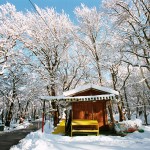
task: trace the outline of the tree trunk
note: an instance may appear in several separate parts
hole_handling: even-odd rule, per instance
[[[4,110],[2,110],[1,118],[2,122],[3,125],[4,123]]]
[[[138,104],[139,106],[139,99],[140,101],[139,96],[137,96],[137,102],[136,106],[137,104],[136,111],[136,118],[140,117],[139,116],[139,109]]]
[[[117,103],[119,115],[119,121],[121,121],[126,120],[124,115],[122,111],[122,108],[120,103]]]
[[[117,75],[118,71],[115,71],[113,68],[113,66],[110,70],[112,79],[112,82],[114,90],[118,91],[117,90],[116,86],[117,80]],[[119,103],[117,103],[118,110],[119,114],[119,121],[121,121],[125,120],[124,113],[123,115],[121,104]],[[123,107],[124,105],[123,100],[121,95],[120,93],[120,97],[121,101]]]
[[[57,102],[52,102],[51,105],[52,103],[52,107],[54,110],[58,110],[57,111],[53,111],[54,119],[54,127],[56,127],[59,122],[59,110],[58,112],[59,109],[56,103]],[[55,89],[55,84],[53,84],[49,87],[48,85],[47,88],[47,89],[49,93],[49,95],[54,96],[56,96]]]
[[[144,114],[145,124],[148,125],[148,121],[147,116],[145,103],[144,105]]]
[[[24,115],[25,117],[26,115],[28,110],[29,104],[29,100],[28,100],[25,108]],[[29,116],[28,115],[28,117],[29,117]]]
[[[35,121],[36,117],[36,108],[34,108],[33,118]]]
[[[10,124],[13,114],[12,112],[14,104],[12,101],[11,104],[6,118],[5,126],[11,127],[10,126]]]
[[[114,125],[115,121],[113,116],[112,105],[111,101],[109,101],[108,109],[109,111],[112,124]]]
[[[127,116],[128,120],[131,120],[131,113],[128,102],[126,90],[126,87],[125,86],[123,87],[125,99],[127,108]]]

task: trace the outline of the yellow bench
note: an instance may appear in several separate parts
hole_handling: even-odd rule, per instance
[[[96,120],[86,120],[78,119],[74,119],[73,121],[72,119],[71,126],[71,137],[75,132],[78,133],[85,133],[89,132],[92,133],[96,133],[96,135],[99,135],[99,128],[98,121]]]

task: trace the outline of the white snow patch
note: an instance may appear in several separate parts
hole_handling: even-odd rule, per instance
[[[20,124],[18,123],[12,123],[11,122],[10,127],[6,127],[5,125],[4,132],[10,132],[16,130],[22,129],[26,128],[32,124],[27,121],[24,121],[24,122]]]
[[[44,133],[41,132],[41,130],[28,134],[25,138],[21,140],[19,144],[12,147],[11,150],[50,150],[48,149],[57,150],[97,150],[101,149],[106,150],[121,150],[119,149],[130,150],[135,149],[137,150],[146,149],[148,150],[150,146],[150,126],[145,126],[144,128],[145,132],[143,133],[136,132],[129,134],[128,135],[124,137],[116,136],[107,136],[103,135],[97,136],[76,136],[72,137],[59,135],[55,135],[51,134],[52,129],[54,128],[52,126],[48,121],[44,127],[45,129]]]

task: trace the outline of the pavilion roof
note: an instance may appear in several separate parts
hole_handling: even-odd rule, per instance
[[[40,96],[41,101],[42,100],[51,101],[64,101],[69,102],[86,101],[90,101],[107,100],[116,100],[116,96],[120,95],[119,94],[119,92],[109,88],[105,87],[92,84],[88,84],[86,85],[80,86],[72,90],[71,90],[64,92],[63,91],[63,95],[57,96]],[[91,89],[92,89],[106,93],[107,94],[98,95],[82,96],[75,96],[76,94],[87,90]]]
[[[113,89],[102,86],[100,86],[93,84],[88,84],[86,85],[80,86],[74,89],[64,92],[63,93],[64,96],[71,96],[76,94],[77,93],[81,93],[79,92],[85,91],[91,89],[96,89],[94,90],[105,92],[109,94],[119,95],[119,92],[114,90]]]

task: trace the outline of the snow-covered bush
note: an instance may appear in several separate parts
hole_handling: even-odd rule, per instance
[[[138,119],[134,119],[136,120],[129,120],[121,122],[115,124],[115,130],[116,132],[121,134],[122,133],[126,132],[127,133],[133,132],[138,130],[141,129],[142,125],[142,120]]]

